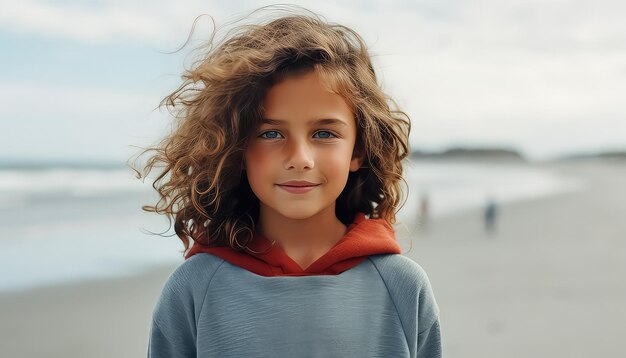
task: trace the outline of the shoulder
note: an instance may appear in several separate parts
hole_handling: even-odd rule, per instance
[[[192,281],[196,279],[205,279],[213,275],[224,261],[223,259],[213,255],[205,253],[199,253],[192,256],[179,265],[170,276],[170,279],[185,281]]]
[[[170,275],[165,283],[155,309],[157,310],[168,309],[172,307],[187,307],[185,308],[197,307],[197,303],[204,300],[212,279],[222,263],[224,262],[221,258],[208,254],[196,254],[185,261],[176,268]]]
[[[210,254],[199,253],[191,257],[178,266],[169,276],[164,287],[164,291],[172,291],[178,294],[192,294],[200,288],[207,288],[211,280],[224,260]]]
[[[429,283],[428,277],[425,271],[418,263],[407,257],[400,254],[386,254],[384,255],[374,255],[369,257],[369,258],[377,269],[385,281],[391,281],[398,284],[405,285],[412,285],[416,287]]]

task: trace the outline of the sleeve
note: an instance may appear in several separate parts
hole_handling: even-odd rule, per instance
[[[196,276],[186,261],[172,273],[166,283],[154,308],[153,313],[148,345],[148,358],[165,357],[175,358],[196,357],[196,337],[197,333],[196,318],[196,310],[199,305],[195,302],[202,285],[194,276]]]
[[[148,344],[148,358],[164,357],[173,358],[188,358],[197,356],[196,338],[198,334],[197,321],[209,291],[212,279],[224,260],[208,254],[198,254],[192,256],[180,265],[169,277],[154,308],[152,315],[152,324]]]
[[[440,329],[439,323],[440,311],[428,276],[420,265],[408,257],[401,255],[381,255],[373,257],[372,261],[378,269],[396,308],[403,327],[409,350],[409,357],[414,358],[437,358],[442,356]]]
[[[429,328],[422,332],[418,334],[418,346],[417,357],[420,358],[442,357],[440,326],[439,318],[437,318]]]
[[[170,325],[164,331],[154,320],[150,332],[147,358],[168,357],[195,357],[196,353],[194,340],[192,340],[188,332],[172,330]],[[178,334],[172,335],[171,333],[175,332]]]

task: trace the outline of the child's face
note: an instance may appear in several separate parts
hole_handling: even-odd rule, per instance
[[[306,74],[288,78],[270,88],[264,102],[264,122],[250,140],[246,153],[246,171],[251,188],[260,201],[260,210],[270,210],[290,219],[306,219],[334,205],[337,198],[345,187],[349,172],[358,170],[362,160],[352,155],[356,139],[356,126],[353,113],[348,105],[340,95],[331,93],[325,89],[316,71],[311,71]],[[290,181],[308,181],[312,186],[296,188],[284,184]],[[303,183],[290,183],[295,186]],[[330,119],[334,120],[321,122]]]

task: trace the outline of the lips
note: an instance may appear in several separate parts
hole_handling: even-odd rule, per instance
[[[319,186],[319,184],[312,183],[307,181],[288,181],[278,185],[279,188],[291,194],[302,194],[307,193],[313,190]]]
[[[279,188],[291,194],[302,194],[307,193],[315,189],[319,184],[306,181],[287,181],[276,185],[279,187]]]
[[[277,185],[283,186],[296,187],[310,187],[319,185],[319,184],[306,181],[289,181],[277,184]]]

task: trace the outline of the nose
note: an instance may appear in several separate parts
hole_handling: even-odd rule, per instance
[[[291,139],[285,146],[286,156],[285,154],[284,169],[291,170],[302,171],[306,169],[312,169],[314,166],[314,157],[310,147],[308,143],[304,140],[299,140]]]

